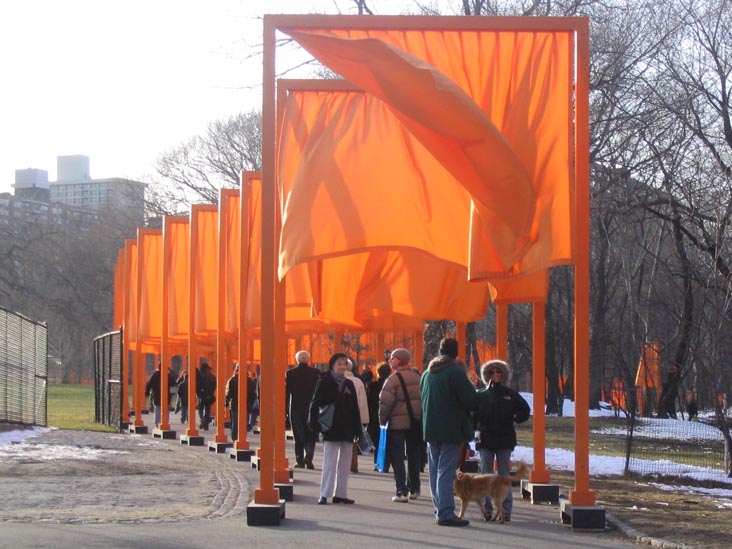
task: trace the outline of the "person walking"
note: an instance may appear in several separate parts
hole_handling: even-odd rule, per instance
[[[379,398],[379,420],[382,425],[388,423],[387,447],[396,486],[396,494],[391,501],[407,503],[410,499],[417,499],[420,494],[420,480],[422,437],[420,378],[418,370],[410,367],[412,356],[407,349],[397,348],[391,352],[390,363],[393,368],[393,373],[385,382]],[[406,447],[407,472],[404,461]]]
[[[287,371],[286,376],[286,401],[288,408],[289,419],[293,433],[295,444],[295,450],[296,468],[303,468],[314,469],[313,461],[315,446],[318,438],[317,433],[308,428],[308,416],[309,408],[319,376],[318,371],[308,365],[311,359],[308,351],[302,350],[295,354],[297,366]]]
[[[234,373],[227,381],[225,391],[225,406],[229,409],[231,421],[231,440],[235,442],[238,438],[238,386],[240,365],[237,362],[234,366]]]
[[[477,395],[463,368],[455,364],[458,353],[458,340],[447,337],[440,342],[439,355],[431,360],[420,381],[424,437],[428,445],[429,481],[437,524],[441,526],[466,526],[470,521],[456,517],[453,489],[460,451],[463,444],[473,439],[474,433],[469,412],[477,406]]]
[[[481,377],[486,387],[478,391],[478,408],[475,415],[480,436],[477,446],[480,456],[480,473],[494,473],[494,462],[497,461],[499,476],[506,477],[510,475],[510,455],[518,443],[514,423],[524,423],[530,417],[530,407],[524,398],[516,391],[507,386],[512,374],[507,363],[501,360],[491,360],[481,366]],[[503,503],[504,521],[509,521],[512,510],[512,494],[510,490]],[[492,514],[492,503],[490,498],[486,498],[484,506],[488,515]]]
[[[354,504],[355,500],[347,498],[349,472],[354,440],[360,436],[361,425],[355,386],[345,375],[347,364],[347,356],[343,353],[336,353],[329,359],[329,370],[321,374],[316,385],[309,411],[308,425],[315,432],[323,432],[323,465],[321,479],[319,504],[327,504],[331,495],[333,504]],[[326,410],[329,405],[334,405],[330,416],[331,424],[323,426],[319,422],[321,409]]]
[[[211,421],[211,407],[216,401],[215,393],[216,389],[216,378],[207,362],[205,362],[201,365],[200,372],[200,379],[197,380],[196,392],[199,399],[198,407],[199,415],[201,422],[199,427],[207,432]]]
[[[181,413],[181,417],[180,419],[182,424],[186,424],[188,417],[188,375],[186,367],[184,365],[176,382],[176,389],[178,397],[176,408],[176,413],[179,409]]]
[[[161,366],[159,362],[158,366],[148,379],[145,388],[145,394],[146,400],[152,393],[154,413],[154,423],[156,427],[160,424],[161,416]],[[176,378],[169,368],[167,368],[168,384],[168,395],[171,389],[176,385]]]
[[[361,424],[365,427],[368,425],[369,419],[368,404],[365,385],[361,379],[353,373],[354,364],[349,357],[345,375],[353,384],[356,390],[356,394],[358,403],[359,415]],[[352,449],[351,469],[351,473],[359,473],[358,464],[358,459],[359,451],[355,442]]]
[[[369,424],[367,430],[376,448],[378,450],[381,433],[379,417],[379,397],[382,389],[387,379],[391,374],[391,366],[386,362],[382,362],[377,365],[377,380],[371,382],[367,389],[367,400],[369,411]],[[377,451],[374,451],[374,471],[378,471],[377,462]],[[385,472],[387,473],[390,465],[387,452]]]

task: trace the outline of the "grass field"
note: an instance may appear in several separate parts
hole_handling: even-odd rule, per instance
[[[48,426],[62,429],[83,430],[114,432],[114,429],[95,422],[95,394],[93,385],[82,385],[65,384],[61,385],[48,385]]]

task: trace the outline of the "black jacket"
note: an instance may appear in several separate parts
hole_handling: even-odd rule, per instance
[[[355,388],[351,380],[345,379],[341,383],[345,384],[341,391],[338,384],[330,371],[325,371],[318,379],[310,406],[308,421],[310,429],[317,432],[320,428],[318,421],[319,407],[335,402],[335,412],[332,428],[322,435],[325,441],[352,442],[361,434],[360,416]]]
[[[156,369],[147,381],[145,389],[145,396],[148,397],[152,392],[153,396],[153,401],[156,406],[161,405],[161,376],[160,369]],[[170,392],[171,388],[176,387],[176,380],[172,372],[168,372],[168,391]]]
[[[516,433],[514,423],[523,423],[530,417],[530,408],[527,402],[517,391],[499,384],[494,384],[478,392],[479,408],[474,414],[477,421],[477,428],[480,432],[480,438],[476,448],[493,450],[504,449],[514,449],[517,443]]]
[[[287,371],[286,376],[286,400],[288,413],[292,416],[298,415],[302,417],[304,421],[308,414],[310,405],[319,377],[319,372],[314,368],[310,367],[306,364],[298,364],[298,366]]]

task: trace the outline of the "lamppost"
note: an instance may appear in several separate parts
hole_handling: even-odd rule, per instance
[[[388,348],[384,350],[384,361],[388,363],[390,359],[391,353],[391,352]]]

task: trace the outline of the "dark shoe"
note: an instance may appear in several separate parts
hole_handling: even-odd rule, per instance
[[[327,498],[323,497],[320,497],[318,500],[318,504],[320,505],[324,505],[328,503]]]
[[[441,526],[456,527],[461,527],[469,525],[469,521],[455,517],[453,518],[438,521],[437,524]]]
[[[504,516],[504,522],[510,522],[510,514],[506,513]]]
[[[294,468],[304,468],[304,465],[302,463],[298,463],[294,465]]]
[[[355,474],[359,473],[359,472],[358,468],[351,468],[351,473],[355,473]]]
[[[332,502],[335,504],[354,504],[355,500],[347,498],[336,497],[332,497]]]
[[[316,469],[315,468],[313,463],[311,462],[307,462],[306,465],[307,469],[312,470]]]

